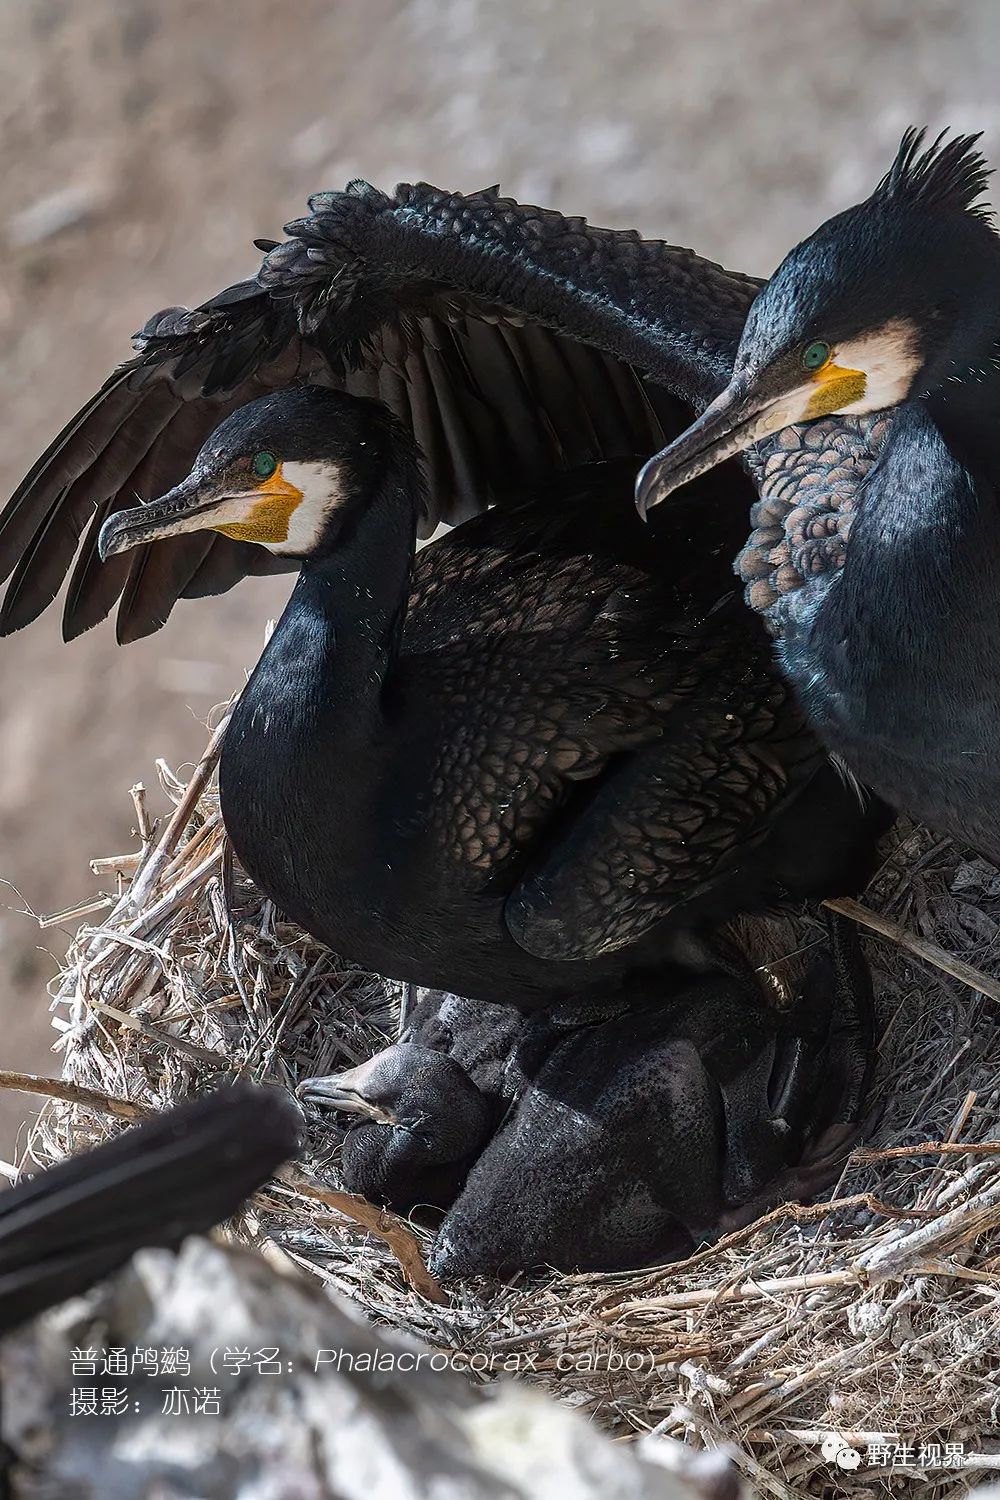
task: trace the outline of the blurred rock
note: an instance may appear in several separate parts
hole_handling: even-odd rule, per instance
[[[7,1339],[0,1350],[4,1441],[17,1457],[11,1475],[12,1500],[341,1500],[734,1500],[741,1490],[725,1457],[693,1453],[667,1438],[633,1445],[612,1442],[584,1419],[535,1389],[508,1381],[478,1387],[448,1368],[448,1357],[365,1324],[357,1314],[294,1277],[279,1275],[261,1259],[192,1239],[178,1255],[143,1251],[124,1274]],[[119,1348],[187,1351],[191,1374],[73,1377],[73,1353]],[[220,1389],[222,1414],[164,1414],[162,1389]],[[92,1385],[119,1391],[125,1413],[103,1417],[70,1414],[72,1389]],[[251,1364],[230,1375],[223,1373],[225,1350],[275,1354],[272,1371],[259,1373]]]

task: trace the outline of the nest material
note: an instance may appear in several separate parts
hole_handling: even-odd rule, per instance
[[[658,1430],[703,1446],[730,1443],[753,1492],[766,1496],[913,1493],[944,1498],[1000,1463],[1000,1395],[995,1378],[1000,1323],[1000,1008],[996,1000],[916,959],[898,944],[879,938],[868,941],[882,1025],[881,1122],[842,1175],[834,1207],[785,1208],[677,1265],[626,1274],[524,1278],[509,1286],[483,1281],[437,1288],[420,1261],[430,1238],[337,1192],[335,1132],[314,1126],[307,1142],[307,1174],[289,1173],[253,1201],[241,1230],[355,1302],[370,1316],[452,1352],[478,1374],[511,1373],[547,1387],[624,1436]],[[134,789],[141,853],[94,863],[101,873],[120,872],[102,924],[81,928],[52,991],[69,1098],[49,1102],[30,1138],[30,1155],[43,1164],[118,1129],[112,1116],[156,1109],[235,1074],[292,1086],[301,1078],[357,1063],[396,1036],[399,989],[348,966],[289,923],[229,863],[212,771],[222,735],[219,730],[186,787],[160,767],[176,812],[158,831],[149,824],[140,788]],[[999,968],[1000,874],[918,829],[898,830],[865,904],[987,975]],[[860,1451],[860,1465],[842,1469],[830,1458],[831,1431]],[[965,1469],[950,1467],[945,1444],[964,1445]],[[799,927],[799,948],[816,938]]]

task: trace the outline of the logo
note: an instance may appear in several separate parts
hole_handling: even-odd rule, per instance
[[[822,1455],[830,1462],[836,1464],[838,1468],[847,1471],[857,1470],[861,1463],[861,1453],[838,1434],[831,1432],[823,1440],[821,1447]]]
[[[822,1438],[821,1451],[826,1461],[844,1471],[854,1471],[863,1465],[883,1471],[897,1469],[927,1471],[961,1469],[966,1460],[964,1443],[955,1442],[903,1440],[898,1434],[880,1436],[874,1435],[865,1441],[863,1451],[838,1432],[830,1431]]]

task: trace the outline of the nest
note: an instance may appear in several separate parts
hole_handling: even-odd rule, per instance
[[[880,1011],[882,1117],[873,1137],[851,1158],[830,1204],[785,1208],[679,1263],[649,1271],[437,1286],[424,1267],[429,1235],[338,1191],[335,1133],[316,1126],[308,1137],[304,1168],[287,1171],[252,1202],[238,1231],[359,1305],[369,1317],[417,1336],[481,1378],[507,1373],[547,1387],[622,1437],[657,1430],[701,1446],[730,1445],[752,1492],[765,1496],[913,1493],[948,1496],[999,1463],[996,1351],[1000,1329],[1000,988],[989,973],[1000,933],[1000,874],[920,829],[897,830],[859,916],[886,935],[867,939]],[[118,890],[95,899],[52,993],[65,1081],[38,1085],[52,1094],[29,1141],[32,1159],[44,1163],[102,1138],[126,1119],[237,1075],[284,1084],[357,1063],[397,1035],[397,988],[347,965],[292,926],[230,865],[212,774],[222,728],[186,786],[160,768],[175,811],[158,829],[151,826],[141,789],[133,789],[141,851],[94,865]]]

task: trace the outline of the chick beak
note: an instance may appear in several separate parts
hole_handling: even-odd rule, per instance
[[[113,514],[104,523],[99,534],[98,549],[102,561],[139,545],[183,532],[203,529],[205,515],[217,505],[219,497],[210,493],[208,484],[196,475],[192,474],[159,499]]]
[[[300,1083],[296,1090],[296,1097],[303,1102],[318,1105],[341,1112],[360,1115],[382,1124],[396,1124],[396,1116],[369,1097],[373,1082],[374,1065],[378,1058],[373,1059],[338,1074],[309,1078]]]

